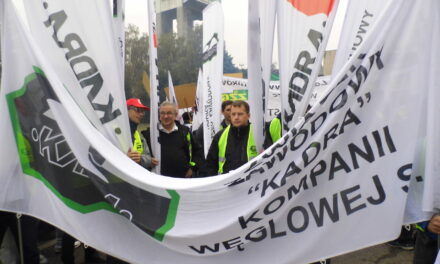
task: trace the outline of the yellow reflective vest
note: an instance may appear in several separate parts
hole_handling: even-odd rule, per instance
[[[227,145],[228,138],[231,125],[228,125],[224,130],[221,136],[220,137],[218,144],[218,174],[222,174],[223,172],[223,167],[226,161],[226,157],[225,157]],[[249,129],[249,133],[247,143],[247,156],[249,162],[250,160],[258,155],[256,148],[254,137],[253,138],[252,126],[250,125]]]

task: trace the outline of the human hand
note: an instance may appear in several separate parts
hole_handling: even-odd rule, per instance
[[[151,158],[151,163],[153,167],[158,165],[159,164],[159,160],[155,158]]]
[[[141,154],[135,151],[132,151],[130,148],[127,153],[128,157],[134,161],[138,163],[140,163],[141,159]]]
[[[193,172],[191,168],[189,168],[185,175],[185,178],[192,178],[192,176]]]
[[[440,234],[440,215],[434,215],[429,222],[427,228],[429,231],[436,234]]]

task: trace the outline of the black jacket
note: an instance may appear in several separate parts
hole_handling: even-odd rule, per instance
[[[223,173],[226,173],[232,170],[236,169],[244,164],[248,161],[247,152],[247,143],[249,134],[250,124],[246,125],[248,126],[236,127],[231,126],[228,137],[227,142],[225,157],[226,161],[223,167]],[[225,130],[220,130],[214,137],[209,150],[206,161],[206,168],[204,173],[208,176],[217,175],[218,173],[218,168],[219,156],[218,158],[219,148],[218,144],[221,136]]]
[[[183,178],[190,167],[195,171],[197,170],[197,164],[200,163],[198,146],[194,142],[188,127],[176,123],[178,130],[168,134],[162,131],[159,134],[159,140],[161,147],[161,156],[159,160],[161,175],[182,178]],[[145,131],[144,135],[147,140],[148,145],[151,151],[150,129]],[[196,166],[190,166],[191,156],[192,154],[192,161],[196,163]],[[191,138],[188,142],[187,135]]]

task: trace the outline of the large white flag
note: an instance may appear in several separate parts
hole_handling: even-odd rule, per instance
[[[125,103],[125,96],[121,72],[121,59],[113,55],[117,50],[112,19],[112,14],[109,1],[97,1],[91,2],[86,0],[72,1],[65,0],[61,1],[51,0],[47,1],[27,1],[25,7],[29,24],[31,28],[31,33],[37,44],[47,50],[51,50],[46,55],[47,60],[52,66],[64,84],[88,118],[115,145],[126,152],[131,144],[131,139],[128,124],[126,120],[127,110]],[[112,55],[107,54],[103,47],[111,46]],[[95,34],[98,30],[102,34]]]
[[[50,222],[93,247],[132,263],[217,263],[308,263],[393,239],[399,235],[406,203],[407,193],[404,188],[408,183],[420,139],[420,127],[427,124],[420,117],[425,114],[427,97],[436,88],[434,80],[439,74],[440,61],[431,56],[440,44],[440,23],[440,3],[436,0],[417,1],[395,0],[388,6],[359,48],[329,86],[326,96],[312,107],[305,118],[270,148],[247,164],[225,175],[200,179],[176,179],[150,173],[132,161],[106,138],[90,121],[64,85],[43,50],[21,26],[11,0],[7,0],[2,23],[3,76],[0,97],[0,135],[4,143],[0,149],[0,209],[26,213]],[[102,46],[114,57],[112,46]]]
[[[344,22],[332,70],[332,76],[335,76],[352,55],[362,43],[365,37],[380,13],[384,11],[384,8],[389,0],[358,0],[354,1],[349,1],[345,15]]]
[[[121,64],[120,73],[122,77],[121,79],[124,80],[125,70],[125,0],[113,0],[112,8],[113,20],[113,26],[114,40],[116,43],[115,47],[117,48],[116,53],[120,58]]]
[[[260,33],[261,39],[261,53],[262,75],[264,90],[263,106],[265,113],[268,111],[269,102],[270,94],[269,94],[271,74],[272,63],[273,49],[275,28],[276,14],[276,9],[277,5],[276,1],[259,0],[260,27],[261,31]],[[265,118],[265,122],[271,120]]]
[[[203,98],[203,110],[204,142],[204,153],[207,155],[213,136],[219,131],[221,119],[220,120],[221,106],[221,85],[223,73],[224,39],[223,33],[224,29],[224,20],[222,7],[220,3],[216,1],[208,5],[203,11]]]
[[[282,119],[283,131],[285,132],[292,128],[300,117],[304,115],[308,105],[312,87],[321,67],[321,62],[336,10],[338,0],[324,0],[320,1],[316,0],[311,1],[307,0],[279,0],[277,9],[279,48],[280,76],[280,80],[282,104]]]
[[[178,110],[179,108],[179,107],[173,83],[171,75],[171,74],[168,70],[168,93],[169,95],[167,100],[176,105],[176,109]],[[178,120],[182,125],[183,123],[183,119],[179,112],[179,110],[177,114],[176,120]]]
[[[148,8],[149,30],[149,53],[150,75],[150,136],[152,152],[153,156],[159,159],[161,158],[161,149],[159,139],[159,119],[160,97],[160,93],[158,79],[159,77],[157,61],[157,46],[156,21],[156,15],[155,0],[148,0]],[[155,166],[153,170],[160,175],[160,166]]]
[[[252,124],[254,142],[258,152],[262,152],[265,130],[265,121],[264,117],[266,104],[266,93],[262,73],[262,55],[261,42],[260,13],[259,8],[260,1],[249,1],[248,6],[248,64],[248,94],[250,109],[250,121]]]
[[[199,126],[203,124],[203,99],[202,101],[203,95],[203,78],[202,74],[203,74],[201,69],[199,69],[198,77],[197,81],[196,94],[195,103],[196,108],[194,113],[192,127],[192,131],[198,130]]]

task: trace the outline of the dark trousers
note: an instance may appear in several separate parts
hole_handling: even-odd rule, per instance
[[[74,253],[74,242],[77,240],[65,232],[64,234],[63,232],[62,239],[61,259],[64,264],[74,264],[75,260]],[[85,263],[89,263],[89,262],[93,263],[95,258],[96,250],[92,248],[88,247],[87,247],[84,252]]]
[[[21,225],[22,240],[23,246],[23,251],[24,263],[29,264],[39,264],[39,255],[37,234],[38,228],[38,219],[28,216],[22,215],[20,219]],[[9,227],[16,242],[17,248],[20,249],[19,244],[19,239],[17,219],[16,214],[8,212],[0,211],[0,245],[5,233]]]
[[[417,230],[414,257],[413,263],[416,264],[430,264],[434,263],[437,255],[438,250],[437,241],[433,239],[424,232]]]

